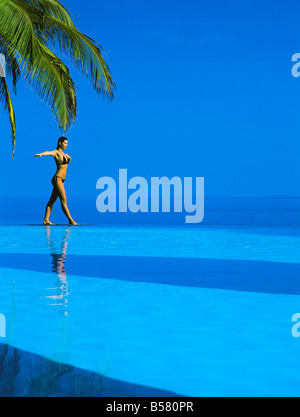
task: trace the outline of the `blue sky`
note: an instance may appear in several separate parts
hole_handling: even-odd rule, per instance
[[[287,4],[281,1],[235,0],[196,0],[112,0],[105,2],[98,0],[63,0],[63,4],[71,11],[78,29],[97,40],[105,50],[117,87],[116,100],[112,103],[98,97],[86,79],[73,68],[71,72],[78,87],[79,114],[76,124],[67,135],[70,141],[69,152],[73,158],[66,184],[69,197],[97,197],[96,182],[101,176],[111,176],[117,179],[119,169],[127,167],[129,177],[142,176],[148,179],[152,176],[194,176],[205,177],[206,196],[300,196],[299,154],[300,150],[300,79],[291,77],[292,55],[300,51],[299,23],[300,17],[300,3],[292,0]],[[0,197],[47,197],[51,190],[51,178],[55,171],[53,158],[33,159],[33,153],[54,149],[60,133],[48,108],[22,81],[14,102],[17,119],[17,144],[15,161],[11,160],[10,132],[6,114],[1,112],[1,182]]]

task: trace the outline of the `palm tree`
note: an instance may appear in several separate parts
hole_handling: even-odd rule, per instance
[[[17,85],[21,75],[23,75],[36,94],[48,104],[60,129],[66,132],[75,121],[77,114],[76,87],[70,75],[68,68],[59,57],[54,54],[51,49],[57,48],[65,56],[70,58],[75,67],[81,71],[92,83],[95,90],[100,94],[113,100],[115,87],[109,68],[102,55],[103,50],[99,44],[77,30],[72,21],[71,16],[67,9],[57,0],[0,0],[0,53],[6,57],[7,77],[12,80],[13,92],[17,94]],[[0,99],[8,113],[12,132],[13,157],[15,149],[15,115],[11,97],[6,78],[0,76]]]

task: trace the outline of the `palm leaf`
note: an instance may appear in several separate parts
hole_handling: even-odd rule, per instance
[[[6,49],[9,56],[13,56],[19,63],[23,61],[27,63],[29,60],[34,58],[35,52],[33,47],[35,34],[34,29],[34,25],[31,19],[22,6],[22,2],[15,2],[11,0],[0,0],[0,30],[2,42]]]
[[[77,29],[66,24],[54,17],[48,15],[41,11],[36,9],[20,0],[9,0],[22,8],[26,13],[35,28],[35,34],[41,42],[51,44],[55,46],[58,45],[62,53],[70,58],[73,63],[84,75],[90,79],[96,91],[112,99],[115,97],[113,91],[116,87],[111,75],[110,70],[101,53],[102,47],[89,37],[81,33]]]
[[[0,77],[0,99],[2,102],[5,110],[7,110],[11,127],[12,137],[12,146],[13,148],[12,155],[14,158],[15,144],[15,130],[16,132],[15,115],[13,105],[11,99],[11,98],[6,80],[4,77]]]
[[[33,63],[29,63],[24,72],[25,77],[29,84],[33,89],[37,95],[49,105],[59,127],[64,131],[70,128],[76,119],[77,113],[76,88],[68,69],[62,61],[48,48],[36,38],[37,48],[39,51],[38,57]]]
[[[76,28],[72,28],[52,17],[46,16],[45,20],[47,24],[44,28],[46,32],[48,41],[51,41],[54,47],[57,43],[61,51],[61,52],[69,57],[77,69],[79,69],[85,76],[89,78],[97,92],[109,97],[112,101],[114,97],[114,90],[116,86],[111,75],[111,72],[108,65],[102,55],[103,48],[89,37],[79,32]]]
[[[51,51],[49,47],[59,48],[63,55],[71,59],[72,63],[86,76],[90,79],[96,91],[113,100],[115,85],[108,66],[102,55],[103,48],[90,38],[77,30],[72,21],[71,16],[67,9],[57,0],[0,0],[0,52],[6,56],[7,62],[7,76],[12,79],[15,93],[20,73],[23,72],[26,79],[37,95],[45,101],[50,107],[60,128],[65,131],[70,127],[75,120],[77,114],[76,87],[65,64]],[[12,129],[13,153],[15,146],[15,118],[6,80],[1,78],[0,99],[4,102],[4,106],[8,110]]]
[[[23,0],[23,1],[32,6],[44,12],[50,16],[54,17],[66,24],[72,27],[74,27],[74,25],[72,21],[70,13],[59,1],[55,0]]]

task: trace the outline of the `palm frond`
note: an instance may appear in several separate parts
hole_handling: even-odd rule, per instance
[[[116,86],[110,73],[110,70],[102,55],[103,48],[89,37],[83,34],[74,27],[72,27],[56,18],[48,15],[41,11],[20,0],[9,0],[23,9],[32,23],[35,29],[35,34],[42,43],[48,42],[48,45],[58,45],[62,53],[71,59],[76,68],[80,70],[84,75],[90,79],[94,87],[97,92],[112,99],[114,98],[114,90]]]
[[[57,123],[64,132],[69,129],[76,119],[77,113],[76,87],[65,64],[48,48],[37,39],[36,40],[39,52],[38,57],[33,63],[29,63],[24,72],[24,76],[37,95],[48,104],[55,117]]]
[[[16,93],[17,83],[22,72],[36,94],[49,105],[59,127],[65,132],[73,124],[77,115],[76,87],[65,64],[51,51],[51,47],[58,48],[64,56],[68,57],[75,66],[91,81],[94,88],[97,92],[113,100],[116,86],[111,75],[108,65],[103,57],[103,50],[101,46],[89,37],[83,34],[75,28],[69,11],[57,0],[0,0],[0,52],[6,56],[7,64],[7,76],[12,79],[14,92]],[[12,131],[13,153],[15,148],[15,117],[6,79],[1,78],[0,97],[9,113]]]
[[[5,45],[9,56],[14,56],[18,63],[27,62],[35,56],[35,52],[33,48],[35,35],[33,22],[28,14],[24,9],[22,2],[16,2],[12,0],[0,0],[0,30],[2,41]]]
[[[74,27],[71,16],[70,12],[58,1],[56,0],[23,0],[23,1],[32,6],[44,12],[50,16],[54,17],[66,24],[72,27]]]
[[[68,26],[57,19],[47,16],[45,16],[44,20],[46,24],[43,28],[47,37],[48,41],[54,45],[58,45],[62,53],[70,58],[76,68],[80,70],[85,76],[89,78],[97,92],[107,96],[112,100],[114,97],[114,90],[116,86],[111,75],[109,67],[102,55],[103,48],[89,37],[83,34],[76,29]]]
[[[7,110],[11,127],[12,145],[13,150],[12,151],[12,155],[14,158],[15,146],[15,131],[16,133],[15,115],[14,110],[11,98],[6,80],[4,77],[0,77],[0,99],[3,105],[5,110]]]

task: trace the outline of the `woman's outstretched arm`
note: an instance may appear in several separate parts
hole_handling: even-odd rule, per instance
[[[57,150],[53,150],[55,151],[45,152],[39,154],[35,154],[34,157],[50,156],[55,157],[57,154]]]

